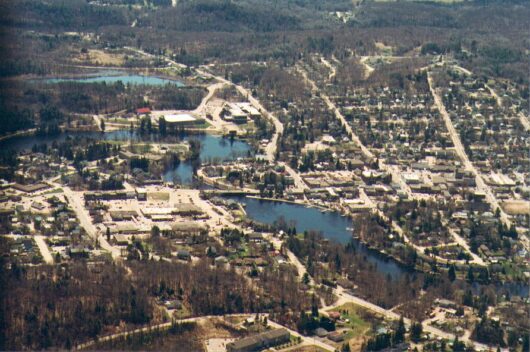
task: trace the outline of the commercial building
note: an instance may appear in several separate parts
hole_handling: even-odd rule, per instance
[[[289,342],[290,340],[290,334],[288,330],[284,329],[276,329],[245,338],[235,341],[226,345],[227,352],[248,352],[259,351],[263,349],[272,347]]]
[[[168,127],[182,127],[191,126],[202,123],[202,119],[195,117],[190,114],[184,113],[180,114],[173,114],[164,116],[164,118]]]

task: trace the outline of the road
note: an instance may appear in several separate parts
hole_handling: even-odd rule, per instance
[[[469,159],[463,145],[446,109],[439,94],[434,87],[433,81],[430,72],[427,72],[428,84],[436,106],[440,113],[445,123],[447,129],[450,135],[456,152],[466,169],[472,172],[475,177],[477,190],[484,192],[486,196],[486,199],[491,206],[493,210],[499,209],[501,221],[509,227],[512,224],[507,215],[503,210],[490,188],[484,181],[481,175]]]
[[[339,298],[337,302],[331,307],[327,309],[329,310],[347,303],[353,303],[368,310],[381,315],[390,320],[399,320],[401,316],[392,311],[381,307],[348,293],[345,289],[339,286],[333,291]],[[440,337],[449,340],[454,341],[455,335],[443,331],[427,324],[427,322],[422,322],[423,327],[423,331],[431,334],[437,337]],[[461,341],[474,344],[478,349],[489,350],[488,346],[479,343],[471,340],[468,338],[461,338]],[[410,326],[412,323],[411,319],[403,318],[406,325]]]
[[[465,250],[472,258],[472,260],[470,260],[470,264],[471,263],[482,266],[486,266],[487,265],[480,256],[479,256],[475,253],[471,251],[470,247],[466,240],[459,235],[456,231],[446,226],[447,227],[449,232],[452,236],[456,243],[465,249]]]
[[[284,128],[283,125],[276,116],[268,111],[257,99],[253,97],[251,92],[243,86],[236,84],[228,80],[223,77],[215,75],[203,69],[197,68],[196,72],[206,77],[210,77],[219,81],[226,84],[235,86],[239,93],[246,97],[251,104],[255,108],[263,114],[266,119],[267,119],[274,125],[275,131],[272,138],[265,148],[265,153],[269,162],[274,162],[276,154],[277,148],[277,144],[279,137],[283,132]]]
[[[203,111],[205,106],[217,89],[227,85],[234,86],[240,94],[247,98],[254,108],[261,112],[263,116],[273,124],[275,131],[270,141],[266,146],[264,151],[268,161],[270,162],[274,162],[276,158],[277,148],[279,138],[283,133],[284,127],[280,120],[272,113],[267,110],[252,94],[249,90],[228,80],[223,77],[213,74],[204,68],[194,69],[197,73],[203,76],[211,78],[216,80],[220,83],[209,86],[208,89],[209,93],[202,101],[195,111],[199,112]],[[291,168],[287,164],[282,163],[286,170],[295,181],[295,189],[301,191],[302,191],[308,188],[299,175]],[[153,55],[141,50],[135,48],[127,47],[126,48],[146,56],[155,57]],[[174,61],[166,58],[167,61],[176,66],[182,66]]]
[[[498,106],[501,107],[503,106],[503,101],[501,97],[496,93],[494,89],[489,86],[490,85],[485,84],[485,86],[493,97],[494,97]],[[525,130],[528,131],[530,130],[530,124],[527,117],[521,112],[517,115],[518,117]]]
[[[74,350],[81,350],[88,349],[99,343],[111,341],[123,337],[130,336],[142,333],[148,333],[151,331],[158,329],[167,329],[171,327],[174,322],[168,322],[159,324],[147,326],[130,331],[122,332],[106,336],[75,346]],[[302,345],[315,345],[327,351],[334,352],[335,348],[320,341],[309,338],[301,335],[297,332],[275,322],[269,319],[267,321],[269,326],[278,329],[280,328],[287,329],[292,336],[300,337],[302,341]],[[247,317],[257,314],[255,313],[248,313],[244,314],[233,314],[221,316],[202,316],[176,320],[175,323],[187,323],[194,322],[196,323],[210,319],[229,317]],[[260,317],[269,317],[268,313],[260,313]]]
[[[323,64],[330,70],[330,75],[329,73],[328,80],[330,81],[334,80],[333,79],[336,75],[336,69],[328,60],[323,57],[320,58],[320,59]]]
[[[346,128],[351,138],[361,149],[366,157],[372,159],[374,158],[373,154],[362,144],[358,137],[354,134],[352,129],[338,109],[325,93],[319,90],[314,81],[309,78],[306,71],[300,68],[300,71],[304,78],[311,86],[314,92],[319,92],[321,97],[325,102],[330,110],[332,110]],[[392,175],[392,179],[399,184],[401,189],[406,192],[409,198],[415,199],[416,197],[404,180],[398,166],[394,166],[386,165],[383,161],[379,161],[379,167]],[[392,228],[403,238],[405,243],[410,245],[416,249],[421,254],[423,254],[425,248],[417,245],[410,241],[402,229],[394,222],[392,222]],[[377,214],[388,221],[388,218],[377,207],[365,193],[364,190],[360,190],[360,196]],[[455,240],[459,240],[465,244],[464,248],[473,258],[473,262],[484,266],[485,264],[480,257],[470,251],[469,247],[462,238],[458,236]],[[436,260],[440,263],[448,263],[451,261],[435,255]]]
[[[221,82],[222,84],[235,86],[239,93],[246,97],[253,107],[260,111],[264,117],[270,121],[273,125],[275,130],[273,136],[265,148],[265,154],[268,161],[272,163],[275,161],[279,136],[283,134],[284,127],[280,120],[272,113],[267,110],[259,101],[259,100],[252,96],[251,92],[243,86],[234,84],[234,83],[220,76],[217,76],[211,73],[201,69],[195,70],[201,75],[213,78]],[[288,174],[293,178],[295,183],[294,187],[296,191],[303,191],[308,189],[308,187],[302,179],[300,175],[287,164],[283,162],[278,163],[283,166]]]
[[[36,243],[39,248],[40,252],[43,257],[44,261],[48,264],[53,264],[54,260],[52,254],[51,254],[47,245],[44,240],[44,236],[40,235],[36,235],[33,237]]]
[[[365,79],[367,79],[375,69],[367,63],[367,60],[371,58],[371,56],[362,56],[359,62],[365,67],[364,76]]]
[[[119,259],[121,254],[119,248],[114,247],[108,243],[107,239],[103,236],[92,222],[91,218],[88,212],[84,206],[82,198],[82,193],[77,193],[71,190],[68,186],[59,186],[62,187],[64,194],[79,220],[81,225],[87,233],[94,241],[98,241],[100,247],[105,250],[112,254],[113,259]]]
[[[349,137],[361,150],[366,159],[370,160],[374,159],[374,155],[364,145],[360,140],[351,127],[343,115],[340,111],[325,93],[319,90],[315,82],[309,78],[307,73],[304,68],[299,67],[299,71],[302,75],[305,81],[310,85],[313,92],[319,92],[320,96],[327,106],[330,111],[332,111],[339,120],[346,130]]]

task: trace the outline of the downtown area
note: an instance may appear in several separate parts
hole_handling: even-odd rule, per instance
[[[530,351],[530,140],[528,70],[529,43],[526,37],[530,7],[525,1],[508,1],[258,0],[98,0],[0,1],[2,59],[0,78],[0,350],[122,350],[235,352],[268,351],[304,352],[317,351]]]

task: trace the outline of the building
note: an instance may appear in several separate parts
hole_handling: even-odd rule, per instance
[[[138,116],[142,115],[146,115],[151,113],[151,112],[150,108],[146,107],[144,108],[140,108],[136,110],[136,113]]]
[[[147,192],[145,188],[136,188],[136,192],[137,198],[139,201],[143,201],[147,200]]]
[[[20,192],[29,193],[37,192],[44,189],[48,188],[49,186],[45,184],[41,183],[39,183],[31,185],[24,185],[16,183],[10,186],[12,187],[10,188],[20,191]]]
[[[247,122],[248,118],[247,113],[241,109],[242,108],[235,103],[227,103],[224,109],[228,111],[228,113],[224,115],[224,119],[227,121],[233,122],[237,124],[243,124]]]
[[[190,261],[191,259],[191,254],[186,250],[178,250],[177,253],[177,258],[181,260]]]
[[[288,330],[283,328],[268,331],[252,336],[238,340],[226,345],[227,352],[248,352],[259,351],[263,349],[272,347],[289,342],[290,340],[290,334]]]
[[[190,114],[186,114],[182,113],[184,114],[173,114],[164,116],[164,118],[168,127],[181,127],[192,126],[197,124],[201,124],[202,120],[195,117]]]

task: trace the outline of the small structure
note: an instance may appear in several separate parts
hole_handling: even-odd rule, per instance
[[[145,188],[136,188],[136,193],[138,201],[146,201],[147,199],[147,192]]]
[[[143,108],[138,108],[136,111],[136,113],[138,116],[150,114],[151,113],[151,109],[147,107]]]
[[[332,341],[337,343],[343,341],[344,339],[343,333],[336,331],[327,335],[327,338]]]
[[[191,254],[186,250],[178,250],[177,253],[177,257],[178,259],[187,261],[191,260]]]
[[[264,238],[262,234],[254,232],[249,235],[249,242],[254,243],[260,243],[264,242]]]

